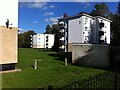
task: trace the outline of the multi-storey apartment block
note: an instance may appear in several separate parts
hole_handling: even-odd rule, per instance
[[[15,69],[15,66],[18,62],[18,50],[17,48],[18,42],[17,38],[18,40],[18,0],[0,0],[0,71],[8,70],[12,70]]]
[[[84,14],[80,14],[73,16],[65,17],[58,19],[59,21],[61,31],[59,32],[63,33],[63,37],[60,40],[60,42],[63,42],[63,46],[62,44],[61,48],[64,48],[64,51],[71,51],[72,45],[72,43],[79,43],[84,44],[82,43],[95,44],[110,44],[110,22],[111,22],[110,20],[103,17],[99,16],[94,17],[87,14],[86,14],[82,13]]]
[[[45,49],[49,48],[53,48],[52,47],[54,44],[54,34],[38,34],[31,36],[32,37],[31,40],[32,41],[31,44],[32,44],[31,47],[34,48],[47,48]]]

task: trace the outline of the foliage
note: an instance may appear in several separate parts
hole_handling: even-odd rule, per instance
[[[95,16],[107,16],[110,12],[108,7],[104,2],[100,4],[97,4],[93,7],[95,7],[95,11],[94,8],[90,13],[90,15]]]
[[[53,50],[58,51],[59,51],[59,45],[60,33],[59,25],[58,24],[54,24],[53,26],[52,24],[52,33],[55,34],[55,39],[54,43]]]
[[[29,30],[29,31],[22,33],[24,34],[19,34],[18,37],[18,45],[19,47],[30,48],[31,44],[31,39],[30,35],[32,35],[36,33],[32,30]]]
[[[117,14],[113,14],[111,18],[112,18],[111,29],[112,34],[113,33],[112,45],[117,46],[119,46],[120,44],[120,12],[119,14],[120,10],[120,1],[118,4],[118,9],[117,7],[118,11],[117,9]]]
[[[53,24],[51,28],[49,25],[47,25],[46,30],[46,32],[44,33],[50,34],[54,34],[55,35],[55,39],[53,48],[52,49],[56,51],[59,51],[59,40],[61,36],[60,31],[59,25],[57,24]]]
[[[120,17],[120,1],[119,1],[117,9],[118,9],[117,12]]]
[[[51,29],[53,29],[49,26],[51,25],[47,25],[46,27],[46,31],[45,34],[51,34]]]
[[[57,88],[59,88],[69,84],[76,81],[80,81],[91,76],[93,76],[102,72],[104,71],[102,70],[101,70],[93,68],[78,67],[70,64],[68,62],[68,67],[64,66],[64,63],[61,57],[63,57],[62,55],[58,56],[56,52],[49,51],[45,51],[29,48],[19,48],[18,51],[19,51],[18,56],[19,63],[16,66],[22,70],[19,72],[8,73],[2,74],[2,87],[5,88],[36,88],[43,87],[47,89],[48,85],[52,85]],[[34,65],[34,59],[41,59],[40,63],[39,61],[38,64],[38,69],[35,70],[32,66]]]
[[[23,34],[18,34],[18,47],[23,47]]]

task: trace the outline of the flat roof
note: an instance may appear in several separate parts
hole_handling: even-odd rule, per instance
[[[59,18],[58,20],[62,21],[63,20],[67,20],[71,19],[78,18],[82,16],[86,16],[91,18],[95,18],[94,17],[84,13],[83,14],[79,14],[71,16],[69,16],[66,18]]]
[[[111,22],[112,22],[112,21],[108,19],[101,16],[97,16],[94,18],[100,18],[106,21]]]
[[[109,22],[113,22],[112,21],[108,19],[101,16],[96,16],[94,17],[90,15],[83,13],[82,14],[78,14],[73,16],[69,16],[66,18],[59,18],[58,20],[60,21],[73,19],[78,18],[82,16],[87,16],[87,17],[95,19],[96,18],[100,18]]]

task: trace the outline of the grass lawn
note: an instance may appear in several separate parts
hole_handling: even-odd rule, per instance
[[[42,87],[46,88],[49,86],[47,85],[52,85],[56,88],[59,88],[76,81],[80,81],[89,77],[100,73],[104,71],[105,70],[101,70],[93,68],[88,68],[75,66],[69,63],[68,66],[64,66],[64,62],[63,61],[64,59],[62,55],[55,52],[50,51],[46,51],[34,49],[20,48],[18,49],[19,53],[18,56],[18,60],[19,60],[17,65],[15,66],[23,70],[19,72],[7,73],[2,75],[2,87],[5,88],[37,88]],[[42,59],[42,61],[38,62],[38,69],[35,70],[31,65],[34,65],[34,59]]]

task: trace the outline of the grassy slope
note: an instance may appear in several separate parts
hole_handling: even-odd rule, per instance
[[[61,57],[57,57],[56,52],[46,51],[39,50],[33,49],[26,49],[20,48],[19,51],[19,61],[17,65],[17,67],[22,69],[22,71],[21,72],[17,72],[4,74],[2,75],[3,81],[2,86],[3,84],[3,88],[30,88],[47,87],[49,85],[53,85],[55,87],[61,87],[68,84],[72,82],[79,81],[99,73],[104,72],[101,70],[90,68],[80,67],[74,66],[70,64],[68,64],[67,68],[65,65],[64,67],[64,62],[60,59],[64,59],[60,56]],[[34,63],[34,59],[38,59],[39,58],[43,60],[38,63],[38,69],[36,70],[31,67]]]

